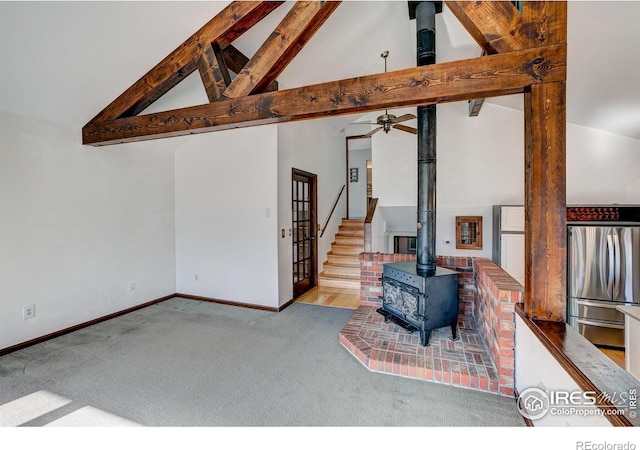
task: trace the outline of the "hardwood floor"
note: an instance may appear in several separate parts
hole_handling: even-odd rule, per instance
[[[623,369],[625,368],[625,352],[622,350],[616,350],[603,348],[599,348],[601,351]]]
[[[310,290],[296,299],[295,302],[342,308],[353,309],[357,309],[360,303],[360,290],[329,287],[315,287]]]

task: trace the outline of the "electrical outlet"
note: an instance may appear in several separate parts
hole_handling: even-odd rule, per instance
[[[132,292],[136,290],[136,283],[137,282],[133,281],[131,283],[130,281],[129,290]]]
[[[199,274],[197,273],[195,274],[194,275],[194,279],[197,283],[199,280]]]
[[[23,306],[23,320],[30,319],[28,318],[33,318],[35,315],[35,305],[31,304],[33,305],[27,305]]]

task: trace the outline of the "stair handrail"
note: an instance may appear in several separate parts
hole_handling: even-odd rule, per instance
[[[337,197],[329,214],[324,223],[323,227],[321,228],[320,237],[322,237],[334,212],[335,209],[341,197],[341,196],[345,189],[346,185],[343,185]]]
[[[364,253],[372,253],[372,223],[377,206],[378,198],[371,198],[369,203],[366,217],[364,221]]]

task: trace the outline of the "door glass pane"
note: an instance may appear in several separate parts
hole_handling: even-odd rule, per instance
[[[315,284],[315,245],[313,225],[315,210],[314,176],[294,169],[292,173],[292,185],[291,189],[292,199],[292,245],[293,267],[294,297]]]

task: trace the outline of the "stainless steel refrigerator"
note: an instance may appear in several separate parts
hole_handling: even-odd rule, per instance
[[[607,226],[586,225],[582,226],[568,226],[568,275],[567,280],[569,297],[568,302],[568,323],[593,343],[599,346],[614,348],[624,348],[624,315],[615,309],[617,305],[640,303],[640,226],[622,226],[611,224]]]

